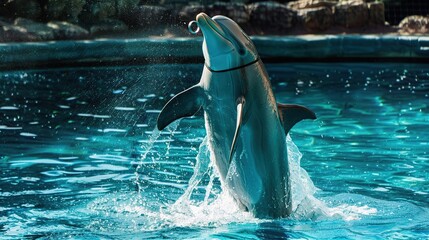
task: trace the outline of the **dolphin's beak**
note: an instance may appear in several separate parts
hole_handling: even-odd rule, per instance
[[[219,25],[218,23],[217,23],[206,14],[204,13],[200,13],[196,16],[196,20],[198,24],[198,25],[203,32],[204,36],[214,34],[220,35],[217,37],[220,37],[225,38],[226,34],[225,33]]]
[[[199,27],[202,31],[209,53],[213,57],[222,54],[228,53],[234,49],[234,47],[230,40],[229,41],[227,37],[227,33],[221,28],[221,26],[212,19],[205,13],[199,13],[196,18]]]

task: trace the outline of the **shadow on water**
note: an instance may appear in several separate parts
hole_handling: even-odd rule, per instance
[[[279,239],[277,240],[284,239],[290,239],[290,237],[287,230],[277,221],[272,221],[268,222],[265,222],[259,223],[257,228],[255,232],[255,234],[259,239],[264,240],[268,240]]]

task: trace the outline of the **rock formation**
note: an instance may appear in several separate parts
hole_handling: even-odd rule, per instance
[[[247,0],[224,2],[213,2],[207,5],[201,5],[201,1],[195,3],[179,0],[83,0],[0,0],[0,41],[36,41],[74,39],[95,38],[101,35],[109,35],[132,31],[140,33],[156,28],[162,31],[151,31],[158,33],[169,32],[181,36],[189,36],[186,31],[186,24],[190,21],[200,12],[205,12],[209,15],[226,15],[242,26],[244,30],[250,34],[263,34],[276,35],[299,34],[348,33],[368,32],[373,28],[375,32],[387,27],[385,20],[385,7],[383,2],[372,0],[328,0],[266,1],[258,2]],[[427,17],[412,16],[404,20],[401,24],[401,33],[427,33]],[[173,29],[182,29],[177,31]]]
[[[399,25],[400,31],[401,33],[412,34],[428,34],[429,32],[429,17],[427,16],[409,16],[402,20]]]

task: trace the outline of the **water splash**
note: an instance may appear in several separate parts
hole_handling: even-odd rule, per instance
[[[259,222],[264,220],[254,218],[251,213],[245,212],[240,209],[226,189],[215,191],[215,182],[219,176],[214,165],[207,136],[205,136],[199,147],[192,176],[189,180],[187,187],[179,198],[173,204],[167,203],[153,203],[154,199],[150,200],[140,195],[139,201],[129,204],[141,204],[141,206],[130,206],[124,205],[120,207],[119,212],[132,208],[137,215],[144,216],[145,226],[153,230],[161,228],[184,227],[207,227],[218,226],[231,223],[250,222]],[[359,216],[376,212],[377,211],[366,206],[362,207],[347,205],[331,208],[314,196],[317,190],[308,174],[300,165],[302,154],[288,135],[286,141],[288,149],[288,159],[290,168],[292,200],[292,212],[291,219],[300,220],[310,220],[339,219],[350,220],[359,219]],[[160,135],[165,135],[169,140],[173,140],[175,131],[180,123],[176,122],[168,128],[170,135],[162,134],[157,129],[153,130],[149,140],[144,142],[140,162],[136,170],[136,180],[140,193],[143,189],[139,180],[140,170],[157,142],[167,144],[162,153],[157,152],[158,156],[168,156],[171,141],[159,141]],[[205,191],[203,198],[199,197],[193,198],[193,195],[201,189]],[[210,180],[203,182],[206,178]]]
[[[209,155],[208,138],[206,136],[200,145],[198,153],[196,157],[196,163],[194,168],[194,172],[192,176],[189,181],[189,184],[183,195],[177,200],[174,206],[179,206],[188,204],[191,200],[191,196],[193,192],[206,174],[208,174],[210,169],[213,167],[210,160]],[[212,188],[212,184],[209,184],[206,188],[206,195],[210,193]],[[214,175],[213,178],[214,180]]]
[[[377,209],[366,206],[359,206],[344,204],[334,207],[328,207],[325,203],[314,196],[318,190],[314,185],[306,170],[300,166],[300,161],[302,157],[302,154],[294,143],[288,134],[286,142],[288,149],[288,158],[291,175],[292,199],[292,208],[293,208],[291,217],[294,219],[328,220],[329,219],[342,219],[346,221],[356,220],[362,218],[360,216],[377,214]]]
[[[140,161],[137,166],[134,175],[135,173],[135,182],[137,186],[138,192],[140,192],[144,188],[141,184],[140,174],[143,166],[144,161],[147,159],[148,155],[152,150],[155,144],[161,135],[161,131],[159,131],[156,126],[152,132],[148,140],[148,141],[143,142],[140,146],[142,150],[141,149],[142,154],[140,156]],[[180,120],[177,120],[169,125],[166,129],[171,132],[170,133],[170,137],[171,139],[174,135],[175,130],[177,129],[180,123]],[[170,150],[170,143],[171,142],[167,141],[166,151],[165,155],[168,155]],[[155,162],[155,158],[152,158],[152,161]]]
[[[298,219],[312,219],[317,218],[321,215],[326,215],[327,208],[323,202],[314,197],[317,190],[305,169],[300,166],[300,162],[302,157],[302,154],[294,143],[288,134],[286,141],[288,149],[288,160],[289,164],[291,181],[292,207],[292,217]]]
[[[208,137],[206,136],[200,145],[193,174],[189,181],[189,185],[181,197],[172,205],[160,212],[163,220],[169,222],[175,226],[181,227],[188,226],[214,226],[221,225],[233,222],[253,221],[257,220],[249,213],[241,211],[227,191],[215,192],[213,190],[214,182],[218,175],[213,164],[213,162],[210,158],[210,150],[208,142]],[[192,194],[199,186],[203,178],[209,176],[209,180],[205,188],[204,201],[192,200]]]
[[[239,209],[237,205],[226,189],[216,193],[212,193],[214,180],[219,176],[213,164],[214,159],[211,159],[210,148],[207,135],[200,145],[193,174],[189,181],[189,185],[181,197],[173,204],[165,209],[161,214],[163,219],[174,225],[181,226],[197,225],[202,226],[207,226],[227,223],[228,222],[259,221],[250,214]],[[294,219],[311,219],[316,220],[330,217],[334,215],[338,215],[338,208],[332,211],[321,201],[313,196],[317,190],[308,174],[300,165],[302,154],[288,135],[286,143],[288,147],[288,159],[291,173],[292,201],[293,213],[291,217]],[[205,195],[203,201],[192,200],[192,195],[196,189],[200,186],[202,180],[205,176],[209,176],[210,180],[205,187]],[[233,171],[234,165],[230,170]]]
[[[193,201],[178,201],[170,207],[162,211],[161,209],[160,218],[170,226],[179,227],[210,227],[219,226],[232,223],[247,222],[258,222],[259,220],[255,218],[248,212],[241,211],[237,206],[234,200],[226,191],[221,191],[215,198],[201,202]]]
[[[92,215],[96,215],[96,219],[105,219],[91,221],[89,228],[93,231],[106,231],[106,222],[114,222],[115,228],[115,232],[122,232],[149,231],[180,227],[215,227],[227,224],[243,222],[250,223],[259,221],[250,214],[239,209],[234,200],[228,193],[228,191],[215,191],[215,181],[218,176],[210,158],[210,151],[207,137],[205,137],[199,147],[193,174],[189,181],[188,185],[181,196],[172,204],[156,198],[160,197],[146,192],[144,186],[137,192],[106,195],[90,203],[87,207]],[[154,130],[149,140],[144,146],[145,152],[142,152],[141,165],[148,156],[148,152],[154,147],[161,135],[158,131]],[[193,198],[193,194],[201,187],[204,187],[205,191],[203,200]],[[202,182],[206,177],[210,180],[204,185]],[[136,181],[142,181],[143,179],[136,178]],[[173,126],[173,131],[178,126]],[[140,175],[141,171],[136,173]]]

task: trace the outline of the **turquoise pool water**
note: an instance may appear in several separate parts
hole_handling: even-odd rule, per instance
[[[290,149],[295,158],[307,172],[311,181],[303,175],[311,190],[312,183],[318,190],[300,212],[287,219],[256,219],[238,210],[232,201],[222,190],[211,165],[204,140],[205,132],[201,115],[176,122],[164,132],[154,131],[156,118],[162,106],[174,94],[199,81],[202,64],[174,65],[158,65],[15,71],[0,71],[0,235],[2,239],[62,239],[66,238],[89,239],[155,239],[164,238],[187,239],[429,239],[429,112],[429,64],[289,63],[266,65],[278,101],[307,105],[316,112],[319,120],[299,123],[291,132]]]

